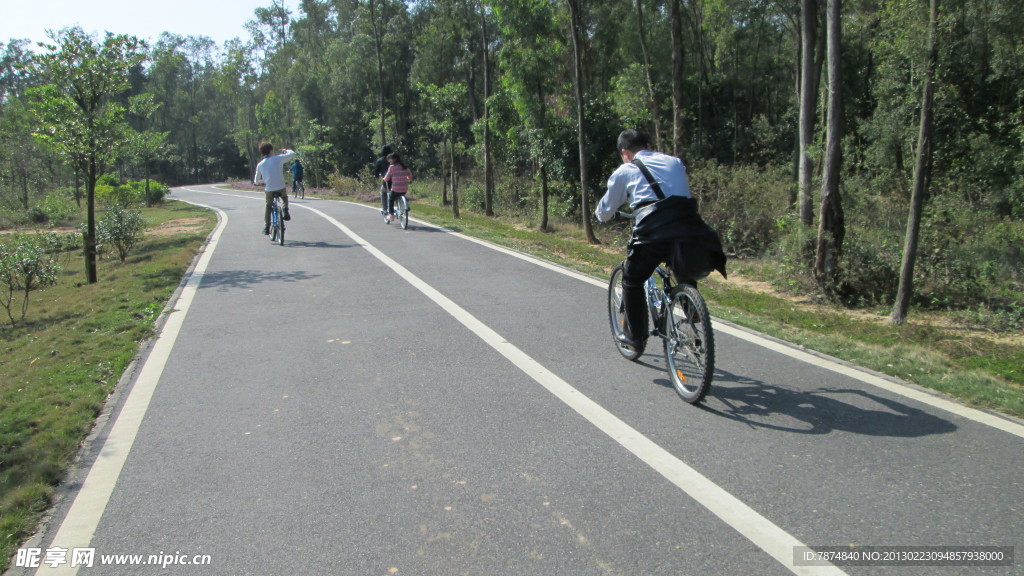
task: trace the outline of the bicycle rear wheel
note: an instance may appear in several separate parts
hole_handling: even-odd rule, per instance
[[[710,318],[705,301],[695,286],[684,284],[674,288],[671,293],[671,304],[668,308],[665,325],[664,351],[668,373],[673,386],[681,398],[688,403],[697,404],[704,398],[710,388],[714,371],[714,337]]]
[[[272,208],[272,231],[271,242],[277,242],[283,246],[284,242],[284,233],[285,229],[283,217],[283,213],[279,204],[275,202]]]
[[[284,246],[285,222],[283,218],[283,213],[279,207],[278,211],[278,215],[277,219],[278,223],[278,238],[279,245]]]
[[[408,229],[409,218],[407,201],[405,195],[400,195],[396,203],[396,206],[398,210],[398,214],[397,216],[402,229]]]
[[[631,361],[637,360],[644,352],[646,340],[641,340],[640,346],[636,349],[624,345],[616,338],[622,334],[625,326],[625,316],[622,293],[623,264],[619,263],[613,270],[610,279],[608,293],[608,300],[609,320],[613,341],[622,356]]]

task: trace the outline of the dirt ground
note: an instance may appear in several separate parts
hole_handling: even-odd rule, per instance
[[[206,219],[199,217],[194,217],[167,221],[159,225],[146,230],[147,235],[160,237],[178,234],[195,232],[201,229],[206,223]]]

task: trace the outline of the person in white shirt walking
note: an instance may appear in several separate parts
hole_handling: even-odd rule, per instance
[[[254,180],[254,185],[264,184],[266,200],[263,234],[268,236],[270,224],[273,197],[278,194],[282,199],[285,220],[290,220],[290,218],[284,173],[287,163],[295,157],[295,152],[287,149],[282,149],[274,156],[272,143],[266,142],[261,142],[259,149],[264,158],[257,165]]]

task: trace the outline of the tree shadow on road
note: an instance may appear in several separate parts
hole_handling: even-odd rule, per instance
[[[321,241],[313,242],[286,240],[282,248],[350,248],[358,246],[357,244],[337,244]]]
[[[709,412],[756,427],[803,434],[827,434],[837,430],[870,436],[915,437],[950,433],[958,429],[952,422],[901,402],[857,388],[825,387],[804,390],[781,387],[722,371],[716,371],[714,383],[701,408]]]
[[[320,276],[308,274],[304,271],[268,272],[257,270],[229,270],[217,272],[208,272],[203,275],[199,289],[217,288],[221,289],[248,288],[264,282],[295,282],[312,279]]]

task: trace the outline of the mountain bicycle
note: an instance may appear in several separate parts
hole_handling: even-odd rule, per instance
[[[649,335],[662,338],[667,371],[674,389],[683,400],[692,404],[698,404],[709,392],[714,372],[714,335],[706,303],[695,283],[674,284],[671,272],[666,266],[658,266],[645,285],[648,308],[654,326]],[[613,340],[622,356],[631,361],[636,361],[644,352],[647,340],[641,339],[641,345],[635,348],[619,342],[618,336],[622,334],[625,324],[622,284],[624,261],[614,268],[610,278],[608,295],[609,317]],[[633,219],[631,214],[619,212],[621,217]],[[660,287],[656,282],[655,277],[660,278]]]
[[[281,192],[274,193],[271,208],[271,242],[277,242],[282,246],[284,245],[285,223],[280,199],[281,197]]]
[[[408,229],[409,215],[409,208],[406,196],[403,192],[402,194],[395,194],[394,205],[395,216],[394,217],[403,230]],[[385,216],[385,222],[387,223],[390,221]]]
[[[293,180],[292,193],[292,197],[303,198],[304,200],[304,184],[303,180]]]

